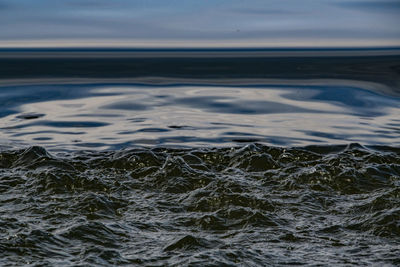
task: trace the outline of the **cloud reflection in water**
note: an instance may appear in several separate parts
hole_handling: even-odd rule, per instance
[[[349,80],[349,86],[320,85],[298,86],[290,85],[238,86],[149,86],[112,84],[44,85],[40,87],[45,98],[32,98],[30,94],[38,95],[30,85],[15,87],[3,87],[1,91],[13,90],[14,94],[23,94],[25,98],[17,98],[3,106],[4,110],[12,110],[12,114],[4,114],[0,124],[2,136],[9,142],[24,144],[39,144],[47,147],[68,148],[76,146],[96,147],[100,149],[149,144],[194,146],[201,145],[221,146],[244,142],[262,142],[274,145],[294,146],[316,144],[358,142],[364,144],[400,144],[399,132],[400,126],[398,119],[400,115],[399,98],[386,96],[354,86]],[[23,115],[39,113],[43,115],[34,119],[25,120]]]

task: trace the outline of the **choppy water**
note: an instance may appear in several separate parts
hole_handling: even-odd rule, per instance
[[[399,58],[395,51],[379,50],[357,50],[291,51],[86,51],[0,51],[0,246],[0,265],[15,266],[69,265],[73,266],[102,265],[192,266],[341,265],[400,265],[400,91]]]
[[[21,150],[2,152],[0,156],[1,179],[0,244],[0,265],[87,265],[133,264],[155,266],[173,265],[216,266],[244,265],[248,266],[277,265],[368,265],[399,265],[400,226],[400,149],[392,147],[365,147],[355,144],[344,146],[319,146],[300,148],[282,148],[254,144],[236,148],[196,148],[184,149],[146,148],[104,152],[86,152],[78,151],[56,155],[49,153],[42,147],[35,146]]]

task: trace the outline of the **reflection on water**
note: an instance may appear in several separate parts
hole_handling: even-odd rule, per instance
[[[127,84],[73,84],[3,86],[0,100],[2,104],[0,128],[1,144],[38,145],[62,149],[83,147],[87,148],[112,149],[140,145],[228,146],[244,142],[260,142],[272,145],[289,146],[300,146],[314,144],[328,144],[356,142],[371,145],[400,145],[400,98],[381,94],[355,86],[348,80],[348,86],[336,86],[328,81],[319,85],[281,85],[235,86],[176,85],[166,86]]]

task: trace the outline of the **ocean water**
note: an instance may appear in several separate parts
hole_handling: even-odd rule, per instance
[[[79,0],[61,1],[0,0],[0,266],[281,266],[294,265],[317,266],[400,266],[400,54],[399,1],[330,0],[172,1]]]
[[[46,51],[28,50],[16,51],[4,50],[0,56],[3,62],[0,66],[2,80],[0,100],[1,106],[0,114],[1,146],[13,148],[38,145],[50,150],[116,150],[135,146],[204,147],[234,146],[249,143],[262,143],[267,145],[291,147],[296,146],[350,144],[400,146],[400,129],[399,50],[393,48],[369,50],[297,49],[275,50],[116,50],[54,50]]]
[[[251,50],[183,50],[112,50],[3,50],[1,56],[0,119],[0,265],[15,266],[106,266],[110,265],[181,266],[352,265],[399,265],[400,229],[400,79],[398,50],[393,49]]]

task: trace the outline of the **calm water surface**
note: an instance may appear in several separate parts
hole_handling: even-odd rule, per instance
[[[396,146],[400,144],[400,98],[379,93],[363,88],[363,83],[359,84],[346,81],[336,85],[331,81],[318,81],[319,85],[307,85],[307,81],[300,85],[271,84],[242,86],[181,85],[99,84],[47,84],[12,86],[1,87],[2,117],[0,124],[2,145],[19,146],[40,145],[48,148],[87,149],[118,149],[126,147],[142,145],[215,146],[230,146],[240,143],[260,142],[271,145],[298,146],[324,144],[339,144],[356,142],[368,145],[392,145]]]

